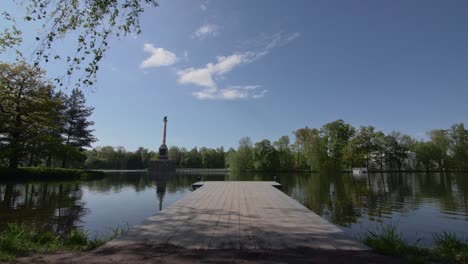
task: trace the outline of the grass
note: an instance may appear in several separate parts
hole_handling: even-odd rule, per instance
[[[98,179],[104,177],[104,172],[98,171],[92,171],[80,169],[49,168],[45,167],[23,167],[21,168],[0,168],[0,179],[13,180],[85,180]]]
[[[457,234],[444,232],[440,234],[434,234],[433,237],[435,246],[434,250],[437,254],[446,259],[450,259],[452,261],[456,263],[468,263],[468,240],[461,238],[455,235]]]
[[[24,256],[36,253],[50,253],[60,251],[85,250],[92,250],[102,245],[108,241],[116,237],[127,230],[122,228],[115,228],[112,233],[103,239],[90,239],[86,233],[82,231],[75,230],[64,236],[57,235],[49,231],[38,231],[26,225],[13,223],[14,224],[8,224],[5,230],[0,233],[0,261],[10,261],[19,256]]]
[[[431,248],[417,247],[419,240],[411,245],[404,241],[402,233],[398,232],[396,225],[383,225],[375,231],[369,231],[364,235],[363,242],[365,244],[377,252],[385,255],[398,256],[402,256],[410,263],[468,263],[468,240],[459,237],[455,234],[446,232],[433,234],[434,247]]]

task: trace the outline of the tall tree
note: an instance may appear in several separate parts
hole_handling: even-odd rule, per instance
[[[468,130],[465,128],[463,122],[458,124],[454,124],[449,131],[451,148],[452,164],[453,167],[458,170],[468,170]]]
[[[270,141],[266,139],[256,143],[253,149],[253,162],[255,170],[264,171],[274,171],[280,169],[280,162],[278,153],[275,148],[271,145]]]
[[[95,124],[88,118],[92,115],[94,108],[86,106],[86,101],[83,92],[76,88],[72,90],[71,95],[67,98],[65,103],[66,109],[64,115],[64,132],[65,146],[69,149],[63,154],[62,167],[66,167],[66,161],[71,157],[76,155],[75,149],[81,150],[85,147],[90,147],[92,143],[96,141],[96,139],[92,134],[93,130],[90,128]]]
[[[233,152],[229,152],[227,159],[228,164],[231,169],[237,171],[241,171],[250,170],[254,168],[253,163],[253,154],[252,147],[253,143],[249,137],[242,137],[239,141],[239,145],[237,151]]]
[[[424,170],[428,171],[432,170],[435,166],[436,165],[436,161],[434,160],[434,156],[436,156],[438,151],[437,147],[431,142],[427,142],[421,141],[416,143],[415,147],[415,151],[418,165],[419,168],[423,168]]]
[[[395,169],[395,168],[399,171],[401,171],[404,161],[407,157],[407,149],[401,145],[399,143],[395,137],[391,135],[387,135],[385,138],[385,157],[388,165],[390,169]]]
[[[345,147],[350,139],[355,133],[355,129],[350,125],[346,123],[342,119],[325,124],[321,130],[322,136],[326,142],[328,158],[329,158],[328,166],[334,169],[342,169],[342,162],[344,154]]]
[[[376,134],[374,126],[361,126],[356,135],[349,140],[345,148],[345,153],[344,153],[346,160],[350,163],[351,167],[360,166],[364,166],[369,169],[369,165],[372,154],[376,151]]]
[[[434,150],[432,159],[437,163],[437,165],[438,169],[442,171],[442,170],[447,169],[449,156],[448,155],[449,150],[450,146],[450,139],[448,135],[448,131],[447,130],[439,129],[434,129],[429,132],[429,136],[431,141],[434,146]]]
[[[44,71],[24,63],[10,64],[0,63],[0,152],[3,157],[9,159],[9,167],[16,168],[22,162],[24,162],[28,153],[37,148],[39,143],[54,136],[60,128],[57,124],[59,117],[59,110],[62,102],[54,94],[54,87],[46,80]]]
[[[298,149],[298,151],[303,152],[308,166],[310,170],[314,170],[319,171],[325,168],[324,164],[326,163],[327,157],[327,152],[326,145],[323,138],[320,135],[320,131],[314,128],[305,127],[297,130],[293,132],[296,138],[295,143]]]
[[[282,136],[275,142],[273,144],[276,149],[278,153],[279,159],[279,164],[280,162],[279,169],[285,171],[292,170],[294,166],[294,158],[293,154],[291,150],[290,140],[288,136]]]

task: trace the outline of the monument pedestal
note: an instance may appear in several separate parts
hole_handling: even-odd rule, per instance
[[[166,145],[166,137],[167,119],[167,115],[163,120],[164,124],[163,133],[163,140],[162,144],[159,149],[158,160],[150,160],[148,166],[148,175],[152,178],[158,180],[163,180],[171,176],[176,174],[176,161],[168,159],[168,148]]]
[[[162,178],[174,175],[176,174],[176,162],[173,160],[164,159],[161,159],[157,160],[150,160],[148,166],[148,173],[150,177],[155,178]]]

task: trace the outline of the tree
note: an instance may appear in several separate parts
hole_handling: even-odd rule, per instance
[[[450,139],[448,136],[448,131],[446,130],[438,129],[434,129],[429,132],[430,141],[431,141],[434,146],[433,156],[432,158],[437,164],[438,169],[442,171],[442,170],[447,169],[448,163],[448,158],[449,158],[448,154],[450,146]]]
[[[257,143],[256,143],[253,149],[253,164],[255,169],[261,171],[274,171],[280,169],[280,162],[278,153],[274,147],[271,144],[269,140],[265,139]]]
[[[425,142],[421,141],[421,142],[416,143],[415,148],[416,155],[418,166],[423,168],[427,171],[429,171],[433,169],[435,165],[434,157],[438,151],[437,147],[431,142]]]
[[[306,160],[306,162],[310,170],[314,170],[319,171],[325,168],[325,164],[327,159],[327,152],[326,145],[323,138],[320,135],[320,131],[314,128],[313,129],[306,127],[297,130],[293,132],[296,138],[295,144],[300,152],[302,152]]]
[[[189,151],[185,153],[181,162],[181,167],[186,168],[201,168],[202,166],[202,159],[197,147],[195,147]]]
[[[254,168],[253,163],[252,140],[248,137],[242,137],[239,142],[239,145],[237,151],[231,151],[228,156],[226,160],[230,169],[237,171],[241,171],[250,170]]]
[[[38,25],[40,29],[35,37],[37,44],[35,51],[35,66],[42,62],[46,63],[51,60],[66,61],[65,75],[71,76],[74,71],[81,72],[76,84],[92,85],[99,67],[99,63],[108,49],[108,44],[111,37],[132,34],[140,34],[141,30],[139,20],[141,14],[146,6],[158,6],[156,0],[120,0],[98,1],[74,0],[58,0],[54,1],[44,0],[33,0],[29,1],[19,1],[26,9],[24,20]],[[5,28],[0,34],[0,51],[17,46],[21,43],[23,37],[14,20],[8,11],[2,12],[4,22],[9,22]],[[66,38],[73,38],[75,52],[62,57],[56,50],[54,44],[55,40]],[[55,79],[62,85],[62,78]]]
[[[342,163],[345,148],[350,138],[355,134],[355,129],[350,125],[341,120],[342,119],[332,122],[328,123],[323,126],[321,130],[322,137],[324,138],[327,150],[328,161],[328,167],[335,169],[341,169],[343,164]]]
[[[57,122],[60,118],[59,111],[61,104],[60,98],[54,95],[54,88],[45,78],[45,72],[39,69],[24,63],[8,64],[0,63],[0,155],[9,160],[9,167],[16,168],[20,163],[25,161],[27,154],[38,148],[39,143],[47,140],[56,141],[54,137],[60,129]]]
[[[381,173],[382,172],[384,168],[384,163],[386,151],[386,137],[384,133],[382,132],[377,132],[375,135],[375,140],[374,138],[375,145],[375,149],[373,155],[373,157],[377,162],[379,165]]]
[[[174,160],[177,166],[181,166],[181,161],[183,158],[184,153],[183,153],[179,147],[175,146],[171,146],[168,151],[168,157],[170,160]]]
[[[404,160],[407,158],[407,149],[399,144],[396,138],[391,135],[389,135],[385,137],[385,158],[389,168],[395,168],[399,171],[401,171]]]
[[[468,170],[468,130],[466,130],[463,123],[455,124],[451,127],[448,133],[450,137],[450,144],[452,160],[452,165],[454,169],[461,170]]]
[[[345,148],[344,157],[348,162],[348,165],[350,162],[351,167],[355,167],[355,165],[364,166],[369,169],[370,158],[377,148],[376,143],[376,134],[374,126],[361,126],[359,130],[356,135],[349,140]]]
[[[292,153],[290,144],[290,140],[288,136],[282,136],[275,142],[273,144],[276,149],[278,153],[279,159],[279,169],[283,171],[285,171],[292,170],[294,166],[294,157]]]
[[[83,150],[84,147],[90,147],[92,143],[96,141],[96,139],[92,134],[93,130],[89,128],[95,123],[87,119],[92,115],[94,108],[86,106],[86,102],[83,92],[76,88],[72,90],[71,95],[67,98],[65,103],[66,109],[64,115],[64,127],[63,134],[65,141],[64,145],[68,148],[70,145],[76,149]],[[67,151],[63,156],[62,167],[65,167],[67,159],[72,156],[70,151]]]

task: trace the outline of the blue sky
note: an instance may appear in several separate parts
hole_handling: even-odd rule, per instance
[[[385,132],[396,130],[420,138],[431,128],[447,128],[457,122],[468,123],[468,2],[461,1],[200,1],[165,0],[156,8],[147,9],[141,20],[143,34],[114,41],[103,62],[96,87],[86,90],[88,103],[96,108],[93,117],[98,141],[94,146],[113,145],[133,150],[140,146],[156,150],[161,143],[162,117],[168,116],[168,144],[192,148],[193,146],[226,147],[236,146],[241,136],[250,136],[254,142],[266,138],[273,141],[283,135],[292,135],[292,131],[305,126],[318,127],[337,119],[342,119],[355,126],[372,125]],[[45,66],[50,75],[55,70]]]

